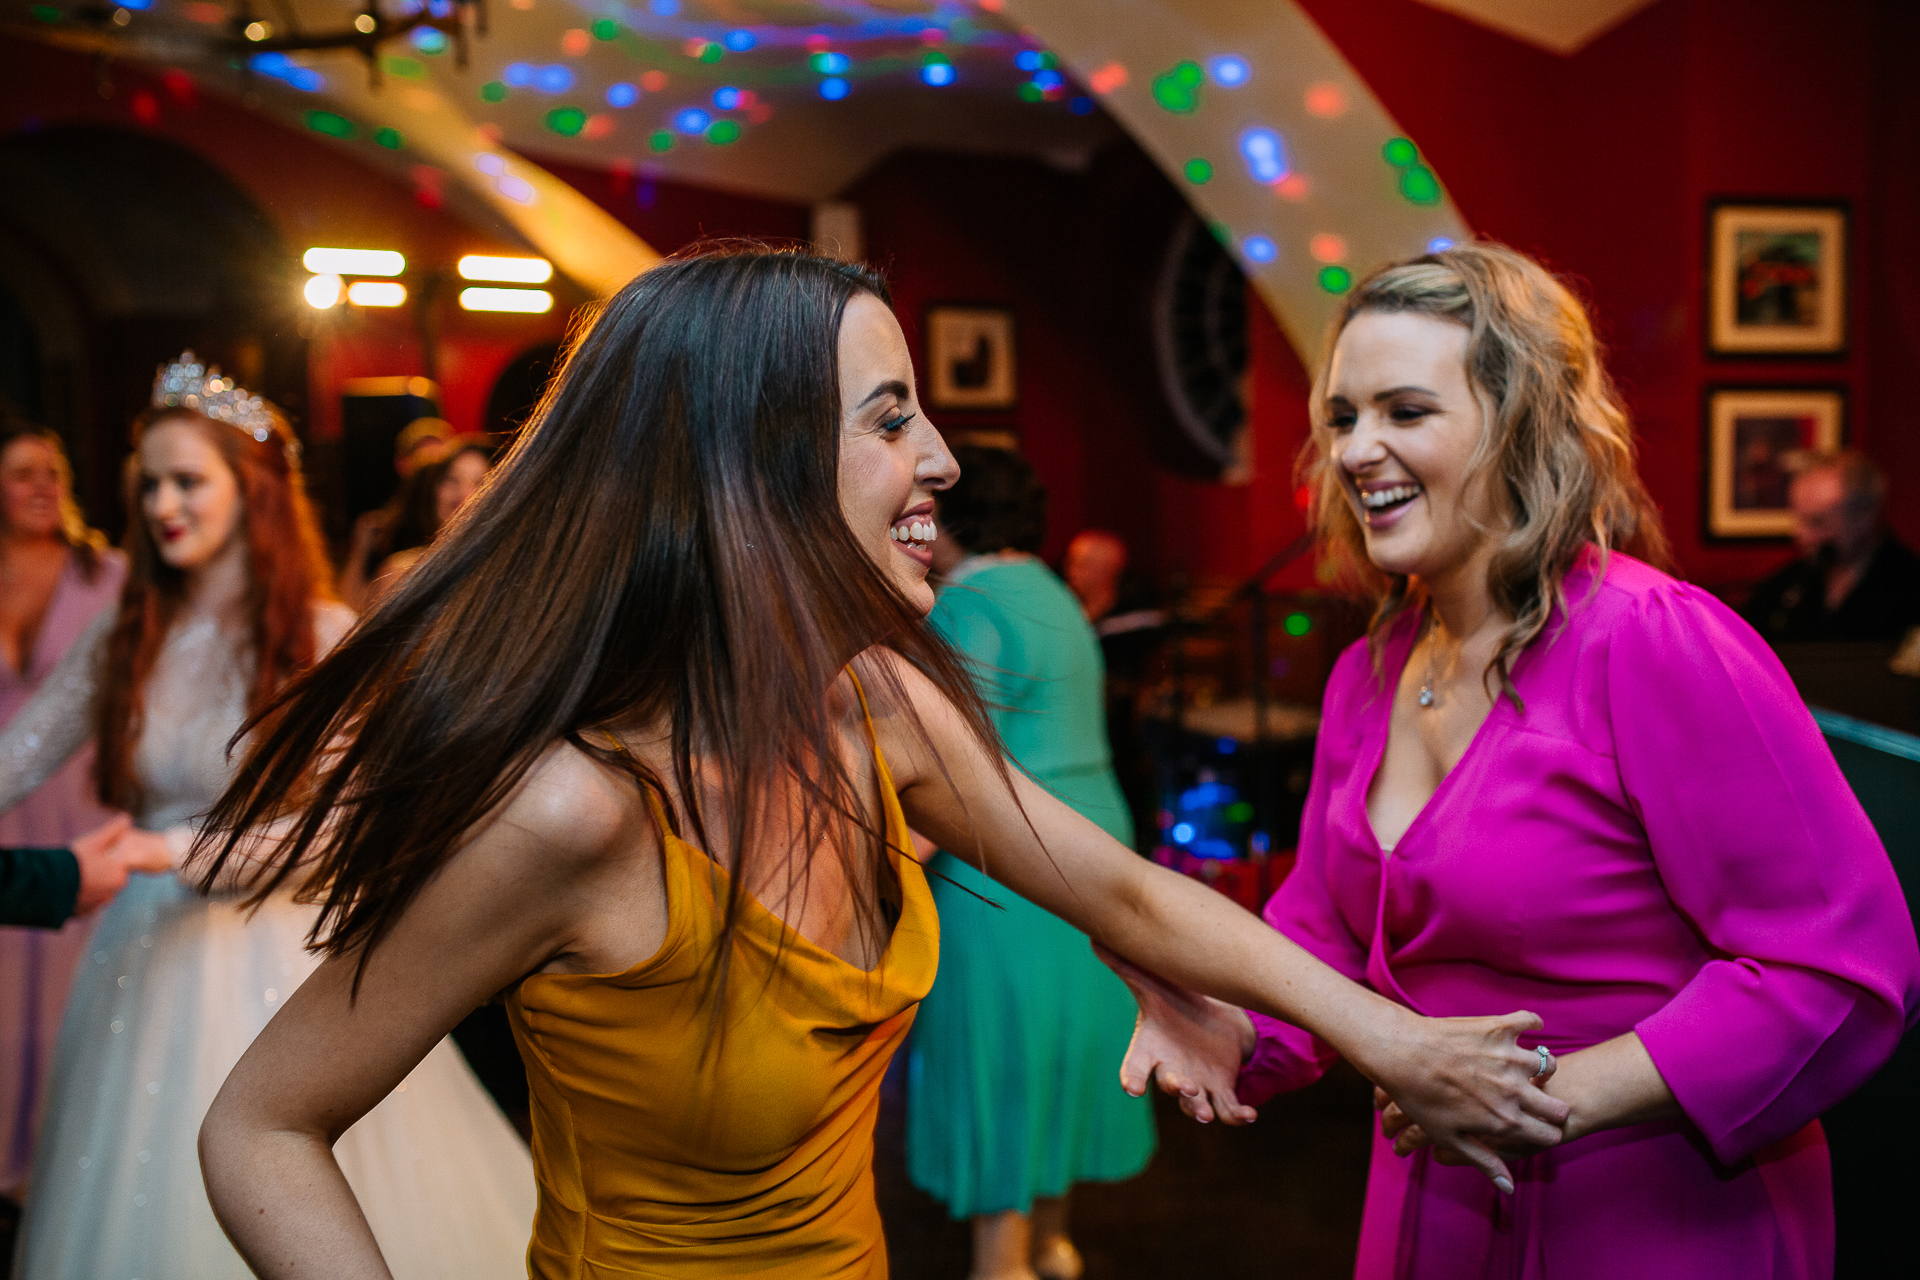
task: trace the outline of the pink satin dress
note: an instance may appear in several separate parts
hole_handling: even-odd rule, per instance
[[[28,1173],[45,1093],[45,1079],[76,965],[80,961],[94,922],[75,919],[58,931],[0,927],[0,1193],[17,1193]],[[125,558],[116,550],[105,550],[92,577],[87,577],[76,555],[70,552],[43,622],[21,671],[0,660],[0,725],[13,718],[97,614],[117,603],[126,570]],[[110,814],[95,799],[92,747],[82,750],[18,806],[0,816],[0,846],[58,847],[105,821]]]
[[[1589,548],[1565,582],[1569,611],[1520,657],[1513,674],[1525,711],[1501,698],[1461,759],[1390,853],[1374,839],[1364,803],[1388,738],[1392,694],[1418,629],[1410,616],[1391,629],[1377,675],[1363,641],[1341,656],[1329,684],[1296,870],[1264,910],[1270,924],[1336,968],[1424,1015],[1488,1015],[1528,1008],[1545,1018],[1539,1042],[1564,1055],[1637,1030],[1685,1116],[1595,1134],[1515,1163],[1516,1193],[1504,1197],[1478,1171],[1396,1156],[1376,1133],[1356,1274],[1362,1280],[1814,1279],[1833,1275],[1832,1193],[1820,1113],[1864,1082],[1888,1059],[1920,1008],[1920,948],[1888,857],[1778,660],[1746,623],[1706,593],[1616,553],[1597,586],[1599,555]],[[1334,1057],[1329,1047],[1295,1028],[1255,1015],[1258,1045],[1241,1078],[1242,1098],[1253,1103],[1316,1079]]]

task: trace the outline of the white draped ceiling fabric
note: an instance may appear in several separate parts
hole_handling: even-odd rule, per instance
[[[1072,168],[1124,129],[1148,151],[1242,265],[1299,351],[1309,356],[1342,290],[1372,266],[1467,234],[1432,167],[1321,31],[1293,0],[491,0],[488,33],[469,40],[469,66],[458,68],[444,35],[424,29],[382,47],[379,84],[351,52],[263,53],[238,61],[210,42],[233,29],[231,8],[208,0],[140,0],[110,22],[53,4],[3,22],[40,38],[188,71],[209,91],[251,94],[262,110],[320,135],[436,197],[503,240],[540,253],[589,292],[605,295],[657,260],[655,252],[608,213],[526,157],[530,151],[576,162],[802,201],[829,199],[898,147],[1023,154]],[[254,10],[309,31],[345,30],[369,0],[290,0]],[[431,5],[451,16],[450,0],[381,0],[388,19]]]

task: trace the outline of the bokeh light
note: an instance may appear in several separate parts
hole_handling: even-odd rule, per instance
[[[1272,262],[1277,256],[1277,247],[1272,239],[1263,235],[1254,235],[1246,238],[1242,245],[1242,250],[1247,260],[1260,264]]]
[[[1316,261],[1327,264],[1343,262],[1348,255],[1348,245],[1344,238],[1338,234],[1323,232],[1312,237],[1309,243],[1309,253]]]
[[[536,81],[536,70],[530,63],[516,62],[506,65],[502,77],[507,85],[515,87],[531,87]]]
[[[1245,59],[1237,55],[1221,55],[1209,61],[1207,69],[1216,84],[1224,88],[1236,88],[1246,83],[1250,77],[1250,68]]]
[[[712,120],[710,113],[698,107],[685,107],[673,115],[673,127],[680,132],[689,136],[701,134],[707,129]]]
[[[832,51],[823,51],[812,54],[808,61],[812,70],[820,74],[832,76],[839,75],[850,69],[852,60],[845,54]]]
[[[586,113],[577,107],[560,107],[548,112],[545,119],[546,126],[554,133],[570,137],[580,134],[586,123]]]
[[[1338,294],[1344,292],[1352,286],[1352,273],[1342,266],[1330,265],[1322,268],[1317,277],[1318,285],[1328,292]]]
[[[1417,147],[1407,138],[1397,137],[1390,140],[1383,146],[1382,153],[1387,162],[1397,167],[1404,167],[1416,163],[1419,155]]]
[[[847,97],[851,90],[851,85],[846,79],[838,76],[832,76],[821,81],[818,90],[821,97],[830,101],[838,101]]]
[[[757,42],[757,38],[752,31],[741,29],[737,29],[727,33],[724,39],[725,46],[730,50],[736,52],[745,52],[754,48]]]
[[[416,27],[410,35],[410,40],[414,47],[424,54],[436,55],[445,51],[449,44],[448,36],[433,27]]]
[[[648,145],[650,150],[656,153],[663,153],[671,150],[675,142],[674,134],[668,130],[663,129],[652,132],[649,136]]]
[[[611,41],[617,38],[621,31],[620,24],[612,19],[603,18],[594,22],[590,28],[591,33],[595,39],[605,42]]]
[[[942,87],[952,84],[957,78],[955,70],[951,64],[944,61],[929,61],[922,66],[920,73],[921,80],[929,86]]]
[[[1442,194],[1436,176],[1424,166],[1414,165],[1403,170],[1399,184],[1401,194],[1412,203],[1426,205],[1438,203]]]
[[[1430,254],[1437,254],[1442,253],[1454,247],[1456,243],[1451,239],[1441,235],[1429,241],[1426,247],[1426,252]]]
[[[1304,96],[1304,105],[1309,114],[1319,118],[1335,118],[1343,114],[1348,106],[1347,96],[1343,87],[1331,82],[1320,82],[1309,87]]]
[[[1069,109],[1072,114],[1084,116],[1089,115],[1094,111],[1096,104],[1092,98],[1082,95],[1073,98],[1069,103]]]
[[[1177,114],[1191,114],[1199,105],[1198,91],[1204,80],[1204,75],[1198,64],[1189,61],[1180,63],[1154,79],[1151,88],[1154,99],[1164,109]]]
[[[479,95],[482,100],[489,103],[497,103],[505,100],[508,96],[507,86],[502,82],[497,80],[488,82],[482,85],[479,91]]]
[[[1239,149],[1248,171],[1253,180],[1264,185],[1275,185],[1286,177],[1290,167],[1283,142],[1274,130],[1260,125],[1243,130],[1239,139]]]
[[[566,30],[562,35],[560,45],[563,54],[572,57],[581,57],[587,53],[591,45],[591,38],[586,30],[577,28]]]
[[[716,145],[727,145],[737,140],[741,135],[742,130],[738,123],[732,120],[724,119],[713,123],[706,132],[706,137],[709,142]]]
[[[547,94],[558,94],[570,91],[575,83],[574,71],[562,64],[552,64],[539,69],[536,75],[536,82],[539,89]]]
[[[1188,161],[1183,168],[1183,172],[1188,181],[1198,185],[1207,183],[1213,177],[1213,166],[1208,160],[1196,157]]]
[[[1309,615],[1299,612],[1288,614],[1283,623],[1286,633],[1291,636],[1300,637],[1309,634],[1312,629],[1312,620]]]
[[[608,87],[605,94],[605,100],[609,106],[616,108],[624,108],[632,106],[640,98],[640,91],[633,83],[617,82]]]
[[[718,109],[725,111],[732,111],[739,105],[740,91],[737,87],[729,86],[724,86],[715,90],[712,96],[713,105]]]

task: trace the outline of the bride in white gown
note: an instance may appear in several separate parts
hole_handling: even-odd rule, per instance
[[[353,621],[346,608],[319,599],[325,565],[302,492],[291,436],[271,408],[196,364],[190,354],[164,372],[137,435],[138,493],[129,585],[119,608],[104,611],[0,736],[0,812],[12,807],[97,734],[103,789],[182,859],[201,815],[229,782],[228,741],[271,686],[332,645]],[[278,893],[249,916],[232,896],[203,896],[178,877],[138,875],[103,913],[74,984],[51,1070],[51,1089],[14,1271],[25,1280],[239,1280],[250,1274],[211,1215],[197,1158],[197,1128],[231,1067],[315,963],[303,946],[315,912]],[[450,1043],[442,1041],[389,1097],[342,1136],[335,1150],[397,1280],[504,1280],[522,1277],[535,1196],[529,1153]]]

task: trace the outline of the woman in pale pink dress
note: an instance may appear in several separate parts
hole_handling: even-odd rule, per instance
[[[0,428],[0,725],[12,718],[98,612],[117,599],[125,574],[125,558],[86,524],[71,495],[71,469],[57,434],[19,423]],[[43,1079],[59,1027],[70,981],[91,930],[90,920],[74,920],[58,931],[0,927],[0,1195],[18,1199],[28,1172],[44,1092]],[[107,818],[94,793],[90,747],[73,758],[19,806],[0,816],[0,846],[62,846]]]
[[[1333,350],[1314,391],[1312,456],[1322,536],[1368,577],[1379,605],[1370,637],[1341,655],[1330,678],[1295,871],[1265,909],[1268,923],[1335,969],[1425,1016],[1461,1015],[1524,1004],[1545,1020],[1535,1039],[1546,1089],[1571,1107],[1558,1145],[1506,1150],[1513,1185],[1501,1188],[1437,1155],[1383,1095],[1355,1272],[1363,1280],[1822,1280],[1835,1267],[1832,1193],[1820,1116],[1887,1061],[1920,1009],[1920,956],[1904,898],[1884,850],[1777,659],[1749,626],[1711,596],[1619,551],[1633,542],[1660,558],[1659,518],[1633,470],[1633,442],[1579,301],[1534,262],[1482,242],[1383,269],[1354,288],[1335,323]],[[1245,1121],[1249,1103],[1315,1080],[1335,1056],[1326,1042],[1272,1019],[1192,998],[1132,973],[1147,1012],[1123,1077],[1137,1090],[1153,1070],[1192,1114]]]

